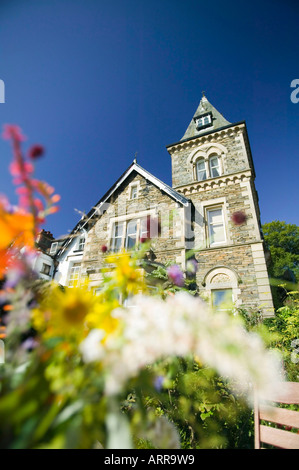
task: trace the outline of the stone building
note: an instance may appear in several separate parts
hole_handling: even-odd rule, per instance
[[[80,277],[88,276],[92,287],[96,289],[100,287],[105,255],[102,250],[103,245],[110,251],[130,250],[147,235],[149,216],[153,223],[151,229],[152,246],[149,255],[150,262],[154,265],[163,265],[168,262],[179,264],[184,271],[188,255],[191,249],[198,263],[196,278],[197,289],[215,305],[219,304],[223,297],[230,298],[236,306],[259,309],[266,315],[273,315],[273,306],[267,270],[261,227],[257,193],[255,187],[255,173],[245,121],[230,123],[203,97],[182,139],[166,147],[172,162],[172,187],[162,182],[134,161],[112,187],[95,205],[85,217],[80,220],[66,239],[53,241],[49,252],[55,262],[54,278],[63,285],[73,286]],[[160,232],[153,233],[159,224]]]

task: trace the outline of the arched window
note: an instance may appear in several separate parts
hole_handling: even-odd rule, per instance
[[[212,155],[209,160],[209,164],[210,176],[212,178],[220,176],[220,166],[219,157],[216,155]]]
[[[200,181],[207,179],[207,174],[205,160],[204,158],[201,158],[197,160],[196,165],[196,172],[197,180]]]
[[[209,295],[212,307],[218,310],[222,310],[231,309],[233,306],[236,307],[240,306],[241,303],[240,298],[240,290],[238,284],[238,277],[236,273],[229,268],[223,267],[214,268],[207,273],[204,279],[204,283],[206,291]]]

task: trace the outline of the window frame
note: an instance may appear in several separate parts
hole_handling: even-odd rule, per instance
[[[231,302],[229,302],[229,306],[230,304],[232,309],[234,302],[233,288],[232,286],[224,287],[218,287],[214,288],[212,285],[211,292],[211,304],[212,308],[218,309],[220,311],[226,311],[230,309],[231,308],[219,308],[219,305],[221,305],[221,303],[219,304],[215,304],[214,302],[214,298],[215,292],[225,292],[224,296],[225,298],[227,295],[227,292],[230,292]],[[224,297],[224,299],[226,303],[226,301]]]
[[[220,176],[221,176],[221,168],[219,156],[217,154],[213,154],[209,156],[209,170],[210,178],[216,178]],[[213,158],[217,158],[217,166],[213,166],[212,168],[211,162]],[[213,176],[213,169],[214,169],[217,168],[219,174],[215,176],[214,174]]]
[[[85,243],[85,237],[80,237],[78,241],[78,251],[84,251]]]
[[[110,247],[111,251],[116,252],[118,252],[122,250],[123,248],[124,232],[126,231],[126,225],[124,221],[115,221],[112,226],[112,232],[110,240]],[[120,237],[119,235],[117,236],[115,235],[116,231],[116,227],[119,227],[117,226],[122,226],[122,232]],[[115,250],[115,241],[116,239],[120,239],[121,241],[121,243],[117,250],[116,248]]]
[[[194,163],[195,171],[195,178],[197,182],[205,181],[206,180],[220,177],[222,175],[222,171],[221,156],[215,153],[213,153],[207,157],[202,155],[198,156]],[[212,167],[211,162],[213,158],[217,158],[217,166]],[[212,173],[214,168],[217,168],[219,173],[216,177]],[[205,178],[200,179],[199,176],[199,172],[204,172],[205,174]],[[198,170],[199,163],[203,163],[204,165],[204,169]]]
[[[110,250],[113,252],[124,250],[131,250],[138,245],[143,238],[147,238],[148,230],[147,222],[149,217],[154,215],[153,211],[136,214],[132,214],[124,219],[122,218],[120,219],[116,218],[111,221],[112,227],[111,227],[109,243]],[[136,242],[134,246],[128,247],[128,227],[131,222],[136,222]],[[115,250],[115,228],[117,224],[123,224],[123,229],[122,236],[120,237],[122,241],[120,246],[118,250]]]
[[[75,281],[79,282],[81,273],[81,262],[74,262],[70,265],[69,269],[67,281],[67,286],[71,288],[75,286]],[[72,278],[73,274],[73,270],[75,269],[78,268],[78,277],[76,278]]]
[[[225,216],[224,215],[224,205],[222,204],[217,204],[219,205],[209,206],[205,207],[205,216],[206,224],[207,245],[212,248],[215,247],[221,246],[225,244],[227,244],[228,240],[227,233]],[[212,240],[211,232],[210,228],[212,224],[210,223],[209,219],[211,212],[221,210],[222,225],[223,229],[224,240],[223,240],[219,242],[214,242],[210,241]],[[218,224],[213,224],[216,225],[220,225]]]
[[[42,264],[42,269],[41,267],[40,273],[46,275],[50,277],[51,267],[52,267],[51,265],[44,262]],[[49,269],[44,269],[47,267]]]
[[[213,124],[212,119],[212,114],[213,113],[209,112],[202,115],[195,118],[194,118],[196,126],[196,129],[200,131],[201,130],[210,127],[212,127]],[[208,122],[204,122],[207,120],[208,120]]]
[[[52,255],[56,254],[58,247],[58,242],[52,242],[50,249],[50,255]]]
[[[138,186],[137,184],[133,184],[132,186],[131,184],[130,191],[130,200],[133,200],[138,199]]]
[[[196,161],[195,163],[196,167],[196,175],[197,181],[204,181],[209,178],[207,178],[207,174],[206,161],[204,157],[199,157]],[[204,168],[203,170],[199,170],[198,167],[199,163],[203,163],[204,164]],[[199,172],[204,172],[205,176],[204,178],[199,178]]]

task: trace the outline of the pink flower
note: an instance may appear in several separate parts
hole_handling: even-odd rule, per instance
[[[26,137],[22,135],[22,131],[20,127],[16,125],[10,124],[4,124],[4,130],[3,128],[2,138],[6,140],[10,140],[11,139],[15,140],[19,142],[26,140]]]
[[[11,173],[16,179],[19,183],[24,181],[23,180],[27,178],[28,178],[30,173],[34,171],[33,165],[31,163],[27,162],[23,162],[23,163],[22,167],[18,161],[14,161],[10,164],[9,168]]]
[[[29,149],[28,154],[31,159],[36,159],[41,157],[44,153],[44,148],[42,145],[36,144]]]
[[[185,281],[183,273],[178,265],[172,265],[167,269],[167,273],[169,278],[173,283],[174,284],[180,287],[182,287],[183,286]]]
[[[247,219],[247,218],[246,214],[242,211],[236,211],[231,215],[231,219],[234,224],[237,225],[242,225]]]

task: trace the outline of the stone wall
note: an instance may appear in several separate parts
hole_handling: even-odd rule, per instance
[[[116,191],[110,201],[106,205],[104,214],[94,220],[92,228],[88,231],[82,263],[82,275],[88,275],[91,281],[94,286],[100,283],[101,277],[101,271],[105,263],[106,254],[103,254],[101,247],[105,245],[109,250],[112,233],[113,225],[114,221],[128,220],[144,216],[149,215],[154,219],[158,218],[161,232],[159,236],[154,238],[152,244],[152,249],[153,253],[152,260],[158,263],[175,262],[184,266],[185,256],[184,210],[182,206],[140,175],[135,173],[128,178],[123,186]],[[132,185],[136,185],[138,189],[138,195],[137,199],[130,200],[130,190]]]
[[[205,150],[210,145],[215,144],[219,146],[220,152],[223,162],[223,174],[226,175],[243,171],[252,167],[252,161],[246,143],[245,125],[243,124],[221,131],[219,131],[209,135],[196,138],[189,141],[176,144],[167,148],[172,158],[172,186],[176,188],[193,183],[195,180],[192,164],[190,161],[190,157],[201,149]]]

